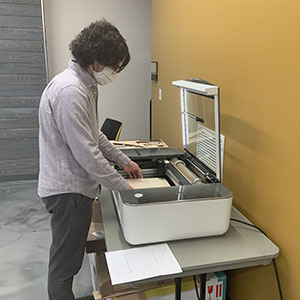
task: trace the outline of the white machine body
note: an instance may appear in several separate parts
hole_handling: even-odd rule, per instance
[[[125,239],[129,243],[135,245],[182,239],[204,237],[223,234],[228,230],[232,203],[232,193],[222,184],[221,149],[219,110],[219,87],[198,79],[173,81],[173,85],[180,88],[183,142],[184,151],[177,148],[165,147],[159,147],[151,148],[152,142],[148,148],[135,142],[132,148],[120,149],[129,157],[140,165],[145,179],[145,186],[138,185],[134,190],[122,191],[113,191],[113,198]],[[119,169],[119,173],[128,178],[124,171]],[[134,180],[129,183],[134,185]]]
[[[136,245],[174,240],[219,235],[223,234],[228,230],[231,211],[232,199],[232,194],[226,198],[214,199],[204,199],[196,201],[172,201],[165,203],[164,202],[153,204],[153,203],[141,205],[131,205],[122,201],[119,192],[114,192],[117,210],[119,218],[125,239],[129,244]]]

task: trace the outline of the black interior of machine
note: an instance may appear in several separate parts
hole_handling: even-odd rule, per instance
[[[198,166],[194,165],[193,161],[189,161],[185,155],[181,155],[176,157],[172,156],[169,160],[169,158],[142,158],[137,159],[130,157],[132,160],[137,162],[142,171],[144,178],[151,178],[155,177],[160,178],[164,178],[171,186],[184,185],[190,185],[195,183],[200,184],[215,182],[208,174],[205,170],[201,171]],[[118,171],[125,179],[129,178],[128,174],[123,170],[117,167],[116,167]],[[176,164],[178,161],[182,166],[181,170]],[[195,182],[194,183],[188,175],[190,175]]]

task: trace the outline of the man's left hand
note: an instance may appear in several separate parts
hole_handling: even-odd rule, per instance
[[[131,161],[128,164],[122,168],[127,172],[127,173],[131,179],[143,178],[142,172],[139,166],[135,162]]]

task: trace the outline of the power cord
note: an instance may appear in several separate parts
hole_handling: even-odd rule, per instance
[[[276,263],[275,258],[273,258],[272,261],[275,273],[277,284],[278,289],[279,293],[280,299],[283,300],[283,296],[280,281],[278,271]],[[244,224],[245,225],[252,227],[256,229],[266,236],[268,239],[268,236],[263,230],[256,226],[247,222],[242,221],[237,219],[232,218],[229,220]]]
[[[196,276],[194,274],[193,276],[194,282],[196,294],[198,300],[201,300],[200,297],[198,289],[196,280]]]

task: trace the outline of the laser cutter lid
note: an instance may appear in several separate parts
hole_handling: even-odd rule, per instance
[[[197,165],[199,163],[206,173],[210,174],[220,182],[221,180],[221,163],[220,130],[219,95],[219,87],[212,84],[202,79],[196,78],[192,79],[173,81],[172,84],[180,88],[182,123],[183,145],[186,152]]]

